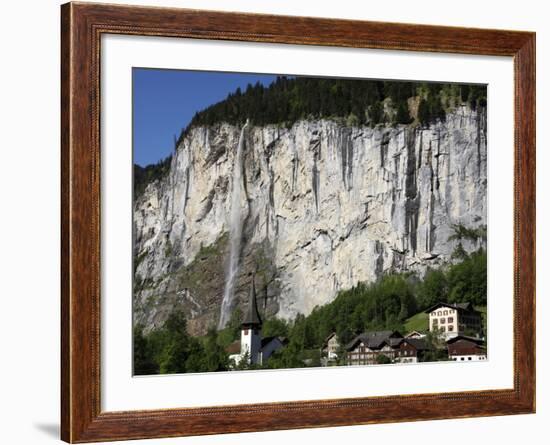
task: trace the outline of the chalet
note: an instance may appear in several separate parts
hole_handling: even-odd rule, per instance
[[[395,349],[394,359],[394,363],[416,363],[422,360],[425,352],[428,351],[428,346],[423,338],[403,338],[399,345]]]
[[[446,339],[448,339],[471,332],[475,334],[480,337],[482,332],[481,317],[481,313],[473,308],[472,303],[456,303],[450,304],[441,302],[429,308],[425,311],[429,316],[429,328],[430,332],[436,332]]]
[[[421,339],[426,337],[426,334],[423,333],[419,331],[412,331],[410,332],[403,337],[406,338],[410,338],[417,339]]]
[[[228,346],[226,350],[230,358],[237,364],[246,357],[250,364],[263,364],[276,351],[280,349],[286,344],[287,340],[281,337],[266,337],[262,338],[261,332],[262,322],[257,306],[254,278],[253,278],[250,292],[248,309],[241,326],[241,338]]]
[[[361,334],[355,337],[351,342],[346,345],[346,365],[370,365],[378,363],[382,355],[388,359],[393,361],[396,352],[395,349],[399,344],[403,338],[399,332],[395,331],[375,331]]]
[[[335,362],[338,358],[338,350],[340,346],[337,335],[334,332],[327,336],[324,341],[321,350],[322,363],[327,366],[329,362]]]
[[[447,347],[449,359],[455,361],[482,361],[487,360],[487,354],[486,349],[483,345],[483,340],[477,338],[459,335],[447,340]]]

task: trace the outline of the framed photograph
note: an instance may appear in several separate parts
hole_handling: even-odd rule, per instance
[[[62,248],[62,439],[70,443],[530,413],[535,411],[535,33],[525,32],[110,5],[69,3],[62,6]]]

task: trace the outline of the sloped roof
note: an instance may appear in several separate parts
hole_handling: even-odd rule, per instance
[[[390,338],[384,342],[388,343],[390,346],[394,347],[398,346],[404,339],[402,338]]]
[[[261,339],[261,348],[259,349],[262,349],[274,341],[276,341],[283,345],[285,344],[285,340],[283,337],[271,336],[269,337],[265,337]]]
[[[248,307],[245,317],[242,323],[243,326],[261,326],[262,322],[260,315],[258,311],[256,298],[255,283],[254,276],[252,279],[252,284],[250,289]]]
[[[331,333],[324,339],[323,344],[325,344],[333,337],[337,335],[335,334],[337,333],[333,332]]]
[[[402,339],[402,335],[396,331],[387,330],[383,331],[376,331],[366,332],[359,335],[354,338],[351,342],[346,345],[347,350],[351,349],[356,346],[357,343],[361,341],[368,347],[372,349],[377,349],[381,347],[384,343],[391,345],[391,339]]]
[[[446,341],[447,344],[452,344],[460,340],[462,340],[469,341],[478,345],[482,345],[484,341],[483,340],[479,338],[462,335],[458,335],[458,336],[453,337]]]
[[[428,348],[426,341],[424,339],[414,338],[407,338],[403,340],[405,341],[411,345],[417,350],[427,350]]]
[[[438,308],[442,306],[454,309],[461,311],[471,311],[469,312],[475,311],[471,303],[451,303],[453,304],[442,302],[440,302],[430,307],[423,312],[428,313],[429,313]]]

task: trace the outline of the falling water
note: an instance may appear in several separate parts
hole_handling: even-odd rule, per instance
[[[241,200],[243,185],[242,175],[243,171],[243,163],[242,154],[244,142],[244,133],[248,123],[248,119],[241,131],[235,160],[233,168],[233,174],[230,217],[230,253],[228,265],[226,272],[225,286],[218,329],[223,329],[229,320],[234,294],[234,288],[239,268],[239,258],[242,233],[242,225],[243,221],[241,207]]]

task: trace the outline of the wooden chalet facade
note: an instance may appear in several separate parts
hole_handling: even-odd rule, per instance
[[[404,338],[398,331],[376,331],[374,332],[366,332],[355,337],[346,347],[346,365],[352,366],[357,365],[372,365],[386,362],[397,363],[415,363],[421,360],[427,348],[424,339],[418,338]]]
[[[399,344],[398,348],[395,352],[394,363],[416,363],[422,360],[424,354],[428,349],[425,341],[421,338],[404,338]]]
[[[487,354],[486,347],[483,346],[483,342],[481,339],[464,336],[457,336],[447,340],[447,347],[449,359],[453,361],[482,361],[487,360]]]

